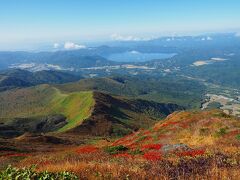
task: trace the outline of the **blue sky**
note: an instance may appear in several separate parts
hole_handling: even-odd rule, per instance
[[[96,41],[114,39],[123,39],[146,38],[154,36],[177,34],[186,34],[206,32],[238,31],[240,28],[240,0],[0,0],[0,48],[4,46],[23,46],[24,44],[32,44],[49,42],[80,41]]]

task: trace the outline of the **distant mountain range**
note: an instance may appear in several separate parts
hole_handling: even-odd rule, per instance
[[[165,37],[144,41],[116,42],[110,43],[106,43],[107,45],[76,50],[67,51],[45,52],[0,52],[0,69],[6,69],[11,68],[28,70],[34,72],[45,70],[55,70],[68,72],[82,75],[85,77],[104,77],[118,74],[132,76],[136,76],[143,75],[147,76],[164,77],[165,75],[182,76],[187,76],[193,78],[200,79],[223,86],[228,86],[232,88],[240,88],[239,71],[240,63],[239,59],[240,55],[240,37],[233,33],[227,33],[225,34],[211,34],[196,36],[179,36]],[[156,55],[158,54],[165,54],[164,59]],[[132,55],[128,63],[128,54]],[[117,56],[117,62],[111,58]],[[139,58],[138,56],[144,56],[144,58]]]
[[[40,84],[54,84],[71,82],[76,81],[82,78],[81,76],[74,75],[66,72],[56,71],[46,71],[30,72],[25,70],[15,69],[12,69],[8,70],[0,71],[0,91],[8,90],[9,89],[26,87],[33,86]]]
[[[50,69],[54,69],[58,68],[59,70],[63,70],[71,68],[84,68],[88,67],[99,66],[113,65],[117,63],[115,63],[106,59],[99,55],[99,54],[103,54],[103,53],[100,46],[98,49],[88,50],[76,50],[68,51],[46,52],[41,52],[37,53],[29,52],[0,52],[0,69],[5,69],[11,67],[17,67],[21,65],[20,67],[24,68],[28,68],[32,66],[34,64],[49,65],[46,68],[48,67]],[[107,50],[105,52],[109,51],[108,48],[103,48]]]

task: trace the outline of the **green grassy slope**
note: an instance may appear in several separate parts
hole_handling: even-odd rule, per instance
[[[91,115],[91,111],[93,107],[94,103],[92,92],[78,92],[76,93],[71,93],[67,96],[62,98],[63,97],[58,97],[51,102],[53,106],[53,112],[59,113],[60,112],[64,115],[69,119],[69,123],[58,131],[61,132],[68,130],[81,124],[82,121],[87,118]]]
[[[92,107],[94,106],[94,101],[93,96],[91,91],[81,92],[67,93],[65,94],[53,87],[48,85],[42,85],[31,88],[27,88],[23,89],[4,92],[0,94],[0,117],[3,121],[5,117],[6,119],[18,117],[33,117],[54,114],[61,114],[65,116],[69,120],[68,124],[59,130],[61,132],[67,130],[76,126],[80,124],[84,119],[88,118],[91,114]]]

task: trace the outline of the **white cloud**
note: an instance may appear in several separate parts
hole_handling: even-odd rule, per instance
[[[211,58],[212,61],[226,61],[228,59],[222,58]]]
[[[214,39],[212,39],[212,38],[208,36],[208,37],[205,39],[209,41]]]
[[[201,41],[209,41],[213,40],[212,37],[208,36],[209,37],[203,37],[202,36]]]
[[[176,36],[172,36],[171,38],[167,38],[166,41],[168,42],[177,40],[181,40],[174,37]]]
[[[111,37],[112,40],[119,41],[146,41],[154,39],[152,38],[144,38],[136,37],[129,35],[130,36],[125,36],[117,34],[112,34]]]
[[[84,49],[87,47],[84,45],[79,45],[72,42],[65,42],[64,47],[64,49],[69,50],[73,50],[76,49],[74,50],[79,49]]]
[[[124,36],[116,34],[112,34],[111,37],[112,40],[123,41],[137,41],[141,39],[131,36]]]
[[[134,51],[130,51],[131,54],[141,54],[137,51],[133,50]]]
[[[163,71],[168,73],[172,71],[169,69],[163,69],[165,70]]]
[[[60,44],[58,43],[54,43],[53,46],[55,49],[59,48]]]

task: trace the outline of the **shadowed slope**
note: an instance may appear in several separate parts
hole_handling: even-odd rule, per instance
[[[107,94],[98,92],[94,92],[95,105],[91,116],[83,122],[80,126],[75,128],[71,132],[83,134],[98,135],[123,135],[132,132],[141,128],[148,128],[158,121],[164,118],[169,114],[177,110],[182,110],[183,108],[177,105],[173,104],[166,104],[149,101],[134,99],[128,99],[121,97],[114,97]]]

